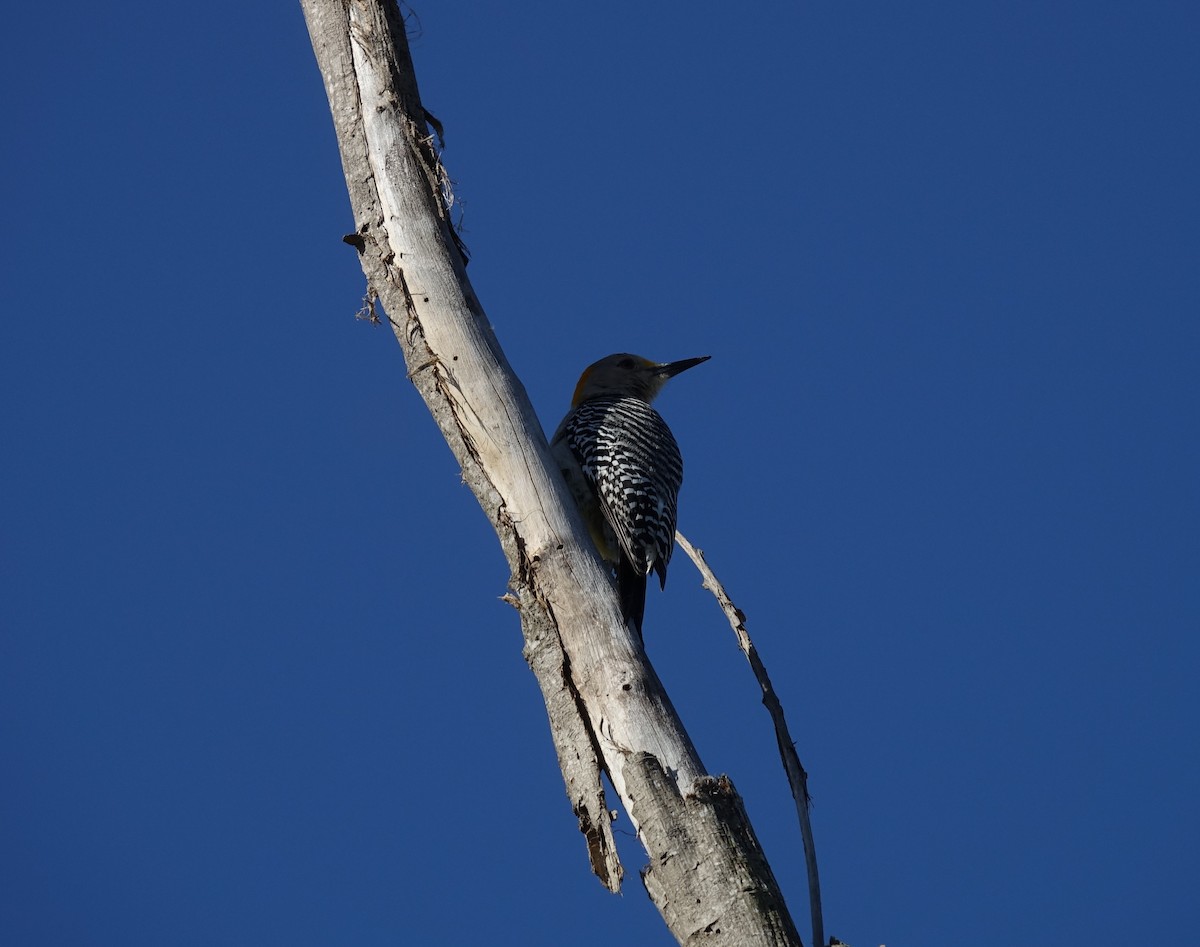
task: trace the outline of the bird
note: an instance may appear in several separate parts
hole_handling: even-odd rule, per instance
[[[667,424],[651,404],[669,379],[710,359],[709,355],[662,363],[627,353],[616,353],[587,366],[578,380],[569,410],[551,438],[551,449],[602,559],[614,567],[623,620],[641,637],[648,576],[653,570],[665,590],[667,568],[674,548],[678,495],[684,475],[680,449]]]

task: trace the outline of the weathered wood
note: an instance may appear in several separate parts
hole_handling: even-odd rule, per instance
[[[698,779],[687,796],[681,795],[676,784],[650,754],[636,754],[625,766],[626,784],[645,831],[672,840],[673,844],[661,850],[642,873],[643,884],[681,944],[797,944],[801,941],[733,784],[726,776]]]
[[[467,277],[441,188],[445,179],[419,97],[399,9],[388,0],[301,0],[330,104],[355,221],[354,245],[371,289],[383,305],[405,357],[408,372],[463,469],[463,475],[495,529],[512,571],[509,600],[521,614],[527,658],[539,680],[571,803],[586,838],[593,869],[613,891],[622,879],[599,775],[606,771],[654,864],[664,860],[689,838],[708,845],[709,834],[679,828],[673,818],[684,810],[663,808],[648,795],[636,801],[625,781],[628,761],[652,759],[681,798],[709,785],[699,758],[634,635],[621,621],[611,579],[596,554],[550,455],[543,431],[524,390],[507,363]],[[746,865],[756,881],[747,889],[740,873],[708,879],[731,899],[726,916],[755,911],[761,890],[770,890],[786,917],[777,888],[746,825],[725,832],[729,862]],[[784,925],[753,939],[710,934],[710,944],[799,944]],[[667,885],[653,895],[678,940],[686,936],[666,907],[676,896]],[[680,856],[707,859],[687,843]]]

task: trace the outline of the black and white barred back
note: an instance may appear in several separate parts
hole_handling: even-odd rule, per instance
[[[645,577],[652,570],[658,574],[661,587],[665,587],[667,567],[673,550],[677,516],[677,498],[682,479],[682,460],[678,445],[663,418],[645,401],[637,398],[613,396],[593,398],[578,404],[562,425],[570,449],[599,500],[603,516],[613,530],[624,553],[633,569]]]

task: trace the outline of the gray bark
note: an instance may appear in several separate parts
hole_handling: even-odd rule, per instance
[[[621,874],[600,776],[607,773],[651,860],[644,874],[647,889],[678,942],[720,945],[799,945],[800,939],[731,783],[708,775],[639,643],[621,620],[611,579],[597,556],[555,466],[533,407],[507,362],[468,279],[442,191],[444,177],[417,88],[400,11],[387,0],[301,0],[332,112],[356,228],[345,240],[357,248],[370,290],[383,304],[404,355],[410,378],[424,399],[498,536],[511,569],[509,600],[520,612],[527,659],[539,680],[570,801],[584,833],[592,868],[611,891],[619,890]]]

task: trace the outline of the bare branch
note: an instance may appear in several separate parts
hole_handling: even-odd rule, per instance
[[[737,637],[739,646],[747,658],[763,694],[763,702],[771,717],[781,758],[797,810],[806,862],[814,945],[824,944],[823,921],[818,870],[810,816],[811,800],[807,788],[807,774],[801,764],[789,732],[781,702],[774,690],[767,671],[745,627],[746,616],[733,602],[707,562],[702,551],[695,548],[681,533],[676,532],[676,541],[694,563],[703,578],[703,585],[713,593]]]
[[[370,289],[382,306],[402,349],[410,377],[462,467],[463,474],[497,534],[511,569],[509,597],[521,616],[527,660],[538,677],[571,804],[585,837],[593,869],[611,891],[621,880],[600,775],[606,772],[651,860],[646,887],[680,944],[797,946],[801,942],[729,781],[714,786],[639,643],[622,620],[610,575],[601,563],[571,500],[525,391],[508,364],[465,272],[465,259],[451,225],[443,168],[419,96],[401,16],[392,0],[301,0],[330,104],[355,221],[353,240]],[[643,791],[652,773],[656,792]]]

